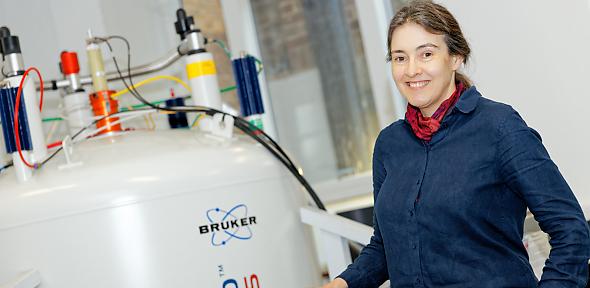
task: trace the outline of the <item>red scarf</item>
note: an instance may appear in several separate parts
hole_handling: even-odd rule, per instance
[[[437,132],[443,119],[450,107],[452,107],[458,100],[464,89],[464,85],[462,83],[458,83],[455,90],[451,96],[451,97],[444,101],[432,116],[433,117],[424,117],[419,109],[413,106],[408,103],[407,110],[405,116],[408,122],[409,122],[416,137],[425,141],[430,141],[433,134]]]

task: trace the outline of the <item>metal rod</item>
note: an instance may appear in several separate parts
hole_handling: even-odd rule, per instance
[[[178,60],[182,56],[179,51],[178,47],[166,53],[163,57],[162,57],[143,65],[131,68],[131,76],[133,77],[143,75],[162,70]],[[57,90],[71,85],[68,79],[63,79],[61,80],[54,80],[44,81],[44,90]],[[113,71],[106,74],[107,81],[112,81],[122,79],[117,71]],[[92,83],[92,78],[88,75],[80,77],[80,85],[88,85]],[[127,69],[123,69],[121,73],[123,77],[128,77]],[[39,86],[37,83],[37,90],[39,90]]]

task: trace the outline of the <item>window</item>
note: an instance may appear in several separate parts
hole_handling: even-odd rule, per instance
[[[303,169],[307,177],[314,182],[323,181],[370,170],[372,150],[379,128],[373,96],[369,79],[354,0],[251,0],[251,5],[274,116],[279,140]]]

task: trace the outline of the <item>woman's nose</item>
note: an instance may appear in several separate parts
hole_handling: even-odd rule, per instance
[[[417,62],[416,64],[416,61],[412,59],[413,60],[408,61],[408,64],[406,68],[406,76],[411,77],[413,77],[421,73],[421,68]]]

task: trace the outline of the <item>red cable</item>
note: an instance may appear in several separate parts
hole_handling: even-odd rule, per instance
[[[43,82],[41,74],[36,67],[29,67],[24,73],[19,84],[17,92],[15,104],[14,121],[14,130],[17,149],[20,157],[22,161],[27,167],[35,169],[37,165],[33,165],[27,162],[24,158],[22,152],[18,127],[18,117],[20,105],[20,100],[22,93],[23,86],[27,76],[30,71],[35,71],[39,77],[40,85],[40,103],[39,107],[42,112],[44,88],[43,90]]]
[[[58,141],[53,143],[52,143],[48,145],[47,146],[48,150],[49,149],[61,146],[62,145],[62,141]]]

